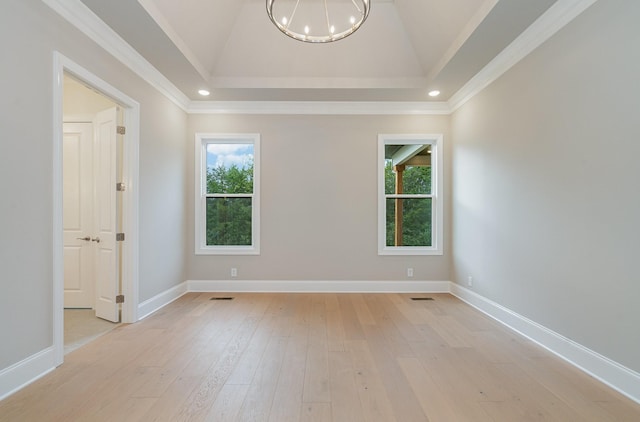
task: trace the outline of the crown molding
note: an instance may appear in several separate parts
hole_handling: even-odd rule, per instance
[[[105,50],[182,109],[186,111],[191,100],[123,39],[79,0],[41,0],[48,6]]]
[[[426,92],[428,84],[427,78],[421,77],[390,77],[386,78],[358,77],[211,77],[210,82],[210,88],[265,88],[286,89],[290,88],[295,89],[338,89],[342,88],[349,89],[375,89],[379,88],[392,89],[421,89]]]
[[[205,101],[192,101],[186,111],[190,114],[295,114],[301,115],[308,114],[338,115],[342,114],[349,115],[447,115],[451,112],[446,102],[353,102],[347,101],[339,102],[317,101],[233,101],[226,102]]]
[[[471,79],[457,92],[449,99],[448,104],[452,113],[497,79],[552,36],[590,6],[598,0],[559,0],[544,13],[544,14],[533,23],[517,38]]]

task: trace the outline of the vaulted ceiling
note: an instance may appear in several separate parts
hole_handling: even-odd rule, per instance
[[[360,30],[343,40],[326,44],[308,44],[285,37],[268,19],[264,0],[80,0],[190,99],[203,100],[196,92],[204,87],[212,92],[208,100],[237,101],[446,101],[548,9],[557,0],[372,0],[370,15]],[[442,92],[438,98],[431,98],[426,94],[434,88]],[[321,0],[299,0],[309,2]]]

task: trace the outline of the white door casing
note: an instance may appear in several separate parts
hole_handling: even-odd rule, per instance
[[[93,125],[89,123],[65,123],[63,139],[63,201],[64,283],[64,306],[68,308],[93,308],[95,300],[94,295],[94,248],[90,240],[93,232]]]
[[[96,277],[96,316],[114,322],[119,322],[119,307],[115,300],[119,290],[119,284],[117,267],[118,263],[116,243],[117,221],[117,199],[116,194],[117,172],[117,111],[115,107],[96,114],[95,122],[94,167],[95,189],[95,219],[96,243],[95,273]]]
[[[122,200],[122,231],[126,233],[126,242],[119,242],[121,251],[122,291],[126,298],[122,306],[122,321],[128,323],[133,323],[138,320],[139,244],[139,195],[138,188],[139,174],[140,118],[140,103],[59,52],[53,51],[53,167],[51,180],[53,193],[52,207],[53,211],[52,284],[52,323],[53,348],[51,358],[51,365],[56,366],[64,362],[64,277],[63,254],[63,201],[62,176],[63,112],[64,74],[68,73],[96,91],[111,99],[122,107],[124,124],[127,128],[127,133],[123,138],[127,141],[122,144],[122,181],[126,187],[126,191],[120,193]]]

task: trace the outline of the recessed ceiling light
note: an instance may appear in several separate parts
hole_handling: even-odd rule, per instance
[[[197,92],[202,96],[209,96],[210,94],[209,90],[201,89]]]
[[[439,95],[440,93],[440,91],[438,90],[433,90],[428,93],[428,95],[431,97],[435,97]]]

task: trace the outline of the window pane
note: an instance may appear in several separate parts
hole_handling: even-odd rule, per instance
[[[244,246],[252,244],[252,199],[243,197],[241,198],[207,198],[206,203],[206,245],[211,246],[218,246],[229,245]]]
[[[408,194],[431,194],[431,166],[407,166],[402,173],[403,177],[403,193]]]
[[[416,199],[386,199],[386,246],[432,246],[432,198],[418,198]],[[399,210],[399,220],[402,227],[401,234],[396,240],[396,211]]]
[[[385,159],[385,194],[395,194],[395,185],[396,175],[393,169],[392,159]]]
[[[431,169],[431,146],[425,144],[421,145],[385,145],[385,194],[432,194]],[[396,191],[398,177],[401,177],[401,187]]]
[[[206,145],[207,193],[253,193],[254,148],[254,144],[232,143],[210,143]]]

